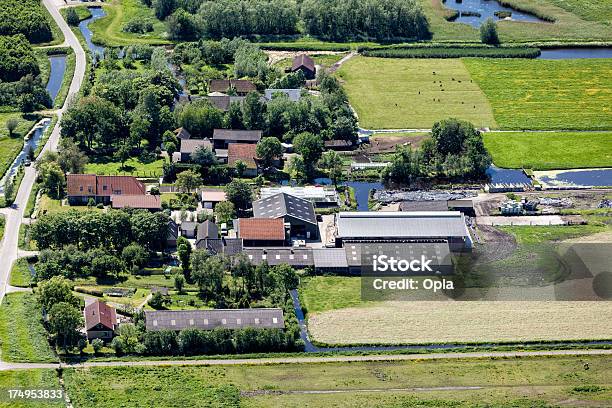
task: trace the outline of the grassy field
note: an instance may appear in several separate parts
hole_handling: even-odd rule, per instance
[[[25,117],[19,112],[0,112],[0,177],[2,177],[16,156],[21,150],[23,146],[23,138],[33,126],[36,122],[36,118],[31,116]],[[6,127],[7,121],[12,118],[16,118],[19,122],[18,126],[14,132],[13,138],[8,136],[8,131]]]
[[[610,387],[612,383],[612,359],[608,357],[586,357],[499,359],[478,360],[474,359],[335,363],[243,366],[128,367],[114,368],[64,369],[67,391],[75,406],[121,406],[126,408],[148,406],[181,407],[185,406],[202,407],[398,407],[425,406],[448,407],[488,406],[503,407],[540,407],[554,405],[569,400],[584,406],[604,405],[611,399]],[[584,369],[584,364],[589,364],[589,370]]]
[[[49,400],[32,402],[32,401],[27,402],[16,400],[9,401],[6,396],[7,390],[12,389],[30,390],[32,389],[55,390],[60,390],[59,380],[55,370],[51,369],[29,369],[23,370],[0,371],[0,388],[2,391],[0,398],[0,407],[22,408],[35,406],[56,407],[64,407],[66,403],[62,400]]]
[[[429,128],[437,121],[450,117],[469,120],[477,126],[497,127],[491,107],[482,91],[472,81],[469,73],[461,60],[436,59],[416,60],[356,57],[344,64],[337,73],[343,81],[351,103],[359,115],[359,122],[361,127],[372,129],[385,128]]]
[[[31,275],[30,271],[28,267],[28,262],[26,258],[20,258],[13,264],[12,268],[9,282],[11,286],[22,287],[29,287],[31,280]]]
[[[49,345],[46,332],[42,324],[42,317],[33,295],[29,293],[20,292],[7,294],[0,306],[0,337],[2,356],[2,361],[23,362],[53,362],[57,360]]]
[[[612,8],[610,3],[606,1],[599,1],[595,2],[588,0],[548,0],[548,2],[553,4],[579,16],[586,20],[595,21],[608,22],[612,22]]]
[[[165,24],[155,18],[152,8],[148,8],[140,0],[114,0],[103,7],[108,15],[90,24],[90,28],[94,34],[93,42],[111,46],[117,46],[137,44],[144,44],[159,45],[171,43],[162,37],[165,31]],[[122,30],[123,26],[132,19],[149,20],[153,23],[154,31],[146,34],[139,34],[124,32]]]
[[[131,158],[125,162],[123,169],[121,167],[121,163],[110,160],[100,160],[96,162],[92,161],[86,165],[85,173],[94,173],[100,175],[132,175],[138,177],[157,177],[163,175],[163,166],[164,160],[162,159],[157,160],[150,163],[143,163],[137,158]]]
[[[518,133],[484,133],[484,144],[492,156],[495,165],[502,168],[525,168],[537,170],[607,167],[612,167],[612,132],[577,133],[572,132]]]
[[[604,59],[562,60],[512,60],[474,59],[464,59],[465,65],[476,83],[481,87],[491,103],[496,120],[500,127],[506,129],[569,129],[608,130],[612,129],[612,115],[610,111],[612,104],[612,66],[609,60]]]
[[[361,304],[360,294],[361,282],[359,277],[321,276],[317,276],[304,279],[301,283],[300,290],[300,294],[302,306],[310,313],[314,313],[327,310],[341,309],[341,308],[357,306]]]

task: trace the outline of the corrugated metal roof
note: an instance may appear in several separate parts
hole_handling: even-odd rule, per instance
[[[313,258],[313,250],[310,248],[267,248],[263,249],[259,248],[249,248],[243,250],[252,264],[257,265],[265,261],[272,266],[286,264],[297,267],[301,267],[314,265]]]
[[[253,202],[253,213],[256,218],[280,218],[288,215],[312,224],[317,224],[316,216],[313,205],[310,201],[284,193],[281,193],[262,199]]]
[[[346,253],[344,248],[318,248],[313,250],[313,254],[314,266],[317,268],[347,268],[348,266]]]
[[[252,142],[257,142],[261,139],[262,135],[262,130],[245,130],[223,129],[214,129],[213,134],[213,140],[232,140]]]
[[[282,308],[254,308],[252,309],[218,309],[214,310],[150,311],[145,311],[146,329],[151,331],[162,330],[180,330],[188,328],[193,328],[205,330],[211,330],[216,328],[237,329],[249,327],[258,328],[284,328],[284,320]]]

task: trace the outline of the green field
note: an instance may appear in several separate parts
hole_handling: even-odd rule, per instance
[[[605,22],[612,22],[612,5],[609,1],[603,0],[599,1],[583,0],[546,0],[550,3],[556,6],[564,9],[581,17],[586,20]]]
[[[56,371],[52,369],[28,369],[26,370],[20,370],[0,371],[0,388],[3,392],[0,396],[0,407],[21,408],[37,406],[42,407],[64,407],[66,403],[62,400],[45,400],[44,402],[38,401],[35,402],[31,401],[28,402],[16,400],[9,401],[6,395],[9,389],[13,389],[30,390],[34,389],[51,390],[57,390],[61,389]]]
[[[302,307],[306,309],[308,313],[314,313],[322,311],[337,309],[362,305],[361,297],[361,281],[359,277],[325,276],[308,277],[302,281],[299,290]]]
[[[484,144],[492,156],[495,165],[502,168],[524,168],[538,170],[607,167],[612,167],[612,132],[588,132],[584,133],[568,132],[531,132],[527,133],[518,132],[514,133],[484,133]]]
[[[478,59],[468,58],[463,60],[471,76],[484,92],[491,103],[496,120],[500,127],[506,129],[545,129],[608,130],[612,129],[612,65],[609,59],[545,60],[493,59]]]
[[[121,163],[115,161],[102,159],[96,162],[92,161],[86,165],[85,172],[101,175],[132,175],[138,177],[160,177],[163,173],[163,159],[156,160],[150,163],[143,163],[137,158],[130,158],[125,163],[124,167],[121,169]]]
[[[459,407],[487,406],[504,407],[527,407],[556,405],[567,399],[586,406],[604,405],[612,399],[612,360],[609,356],[595,357],[580,357],[499,359],[482,359],[399,361],[268,365],[93,368],[83,369],[65,368],[64,373],[67,391],[76,407],[106,406],[139,407],[150,406],[181,407],[361,407],[367,406],[406,407],[414,406]],[[589,370],[584,369],[585,364],[589,364]]]
[[[47,341],[47,334],[42,324],[42,316],[33,294],[18,292],[6,295],[0,307],[0,337],[2,356],[2,361],[21,362],[53,362],[57,360]]]
[[[28,266],[28,262],[26,258],[20,258],[13,264],[12,268],[9,282],[11,286],[22,287],[28,287],[31,282],[31,274]]]
[[[338,73],[343,82],[351,104],[358,114],[360,126],[367,129],[430,128],[437,121],[451,117],[469,120],[477,126],[497,127],[491,108],[484,94],[472,80],[462,60],[456,59],[436,59],[416,60],[356,57],[345,63]]]
[[[2,177],[19,152],[20,152],[23,146],[23,137],[25,136],[35,123],[34,118],[25,118],[20,112],[0,112],[0,178]],[[15,118],[19,120],[19,124],[12,137],[8,137],[8,131],[6,127],[7,121],[11,118]]]

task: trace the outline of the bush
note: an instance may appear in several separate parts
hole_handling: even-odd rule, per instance
[[[74,8],[68,8],[66,11],[66,21],[69,25],[74,26],[78,26],[80,22],[80,19],[77,12]]]
[[[154,31],[153,30],[153,23],[148,20],[137,18],[135,18],[130,20],[122,27],[122,31],[126,32],[135,33],[140,33],[142,34]]]
[[[97,338],[91,341],[91,343],[95,354],[99,354],[102,349],[104,345],[104,341],[98,338]]]
[[[40,70],[33,50],[30,44],[24,35],[19,34],[11,36],[0,36],[0,81],[16,81],[29,74],[35,76],[39,74]]]
[[[74,289],[75,293],[76,292],[90,295],[98,297],[100,297],[104,296],[104,294],[102,290],[94,288],[76,287]]]
[[[495,22],[490,18],[481,25],[480,30],[480,34],[481,42],[486,44],[493,45],[498,45],[500,42],[497,31],[497,26]]]

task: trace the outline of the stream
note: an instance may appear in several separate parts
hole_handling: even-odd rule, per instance
[[[46,89],[51,97],[52,101],[54,102],[61,88],[63,81],[66,69],[66,63],[67,55],[63,54],[49,56],[50,66],[50,73],[48,82],[46,86]]]
[[[103,56],[104,54],[105,47],[97,45],[92,42],[93,33],[89,28],[90,23],[99,19],[107,15],[103,8],[99,7],[90,7],[89,10],[92,15],[93,16],[80,22],[78,27],[86,41],[88,47],[92,54],[99,56]]]
[[[509,7],[503,6],[497,1],[493,0],[464,0],[460,1],[454,0],[447,0],[442,2],[446,8],[459,11],[459,16],[452,21],[456,22],[465,23],[477,28],[485,21],[489,18],[496,20],[502,20],[494,14],[497,12],[511,12],[511,20],[515,21],[538,22],[546,22],[532,14],[515,10]]]

